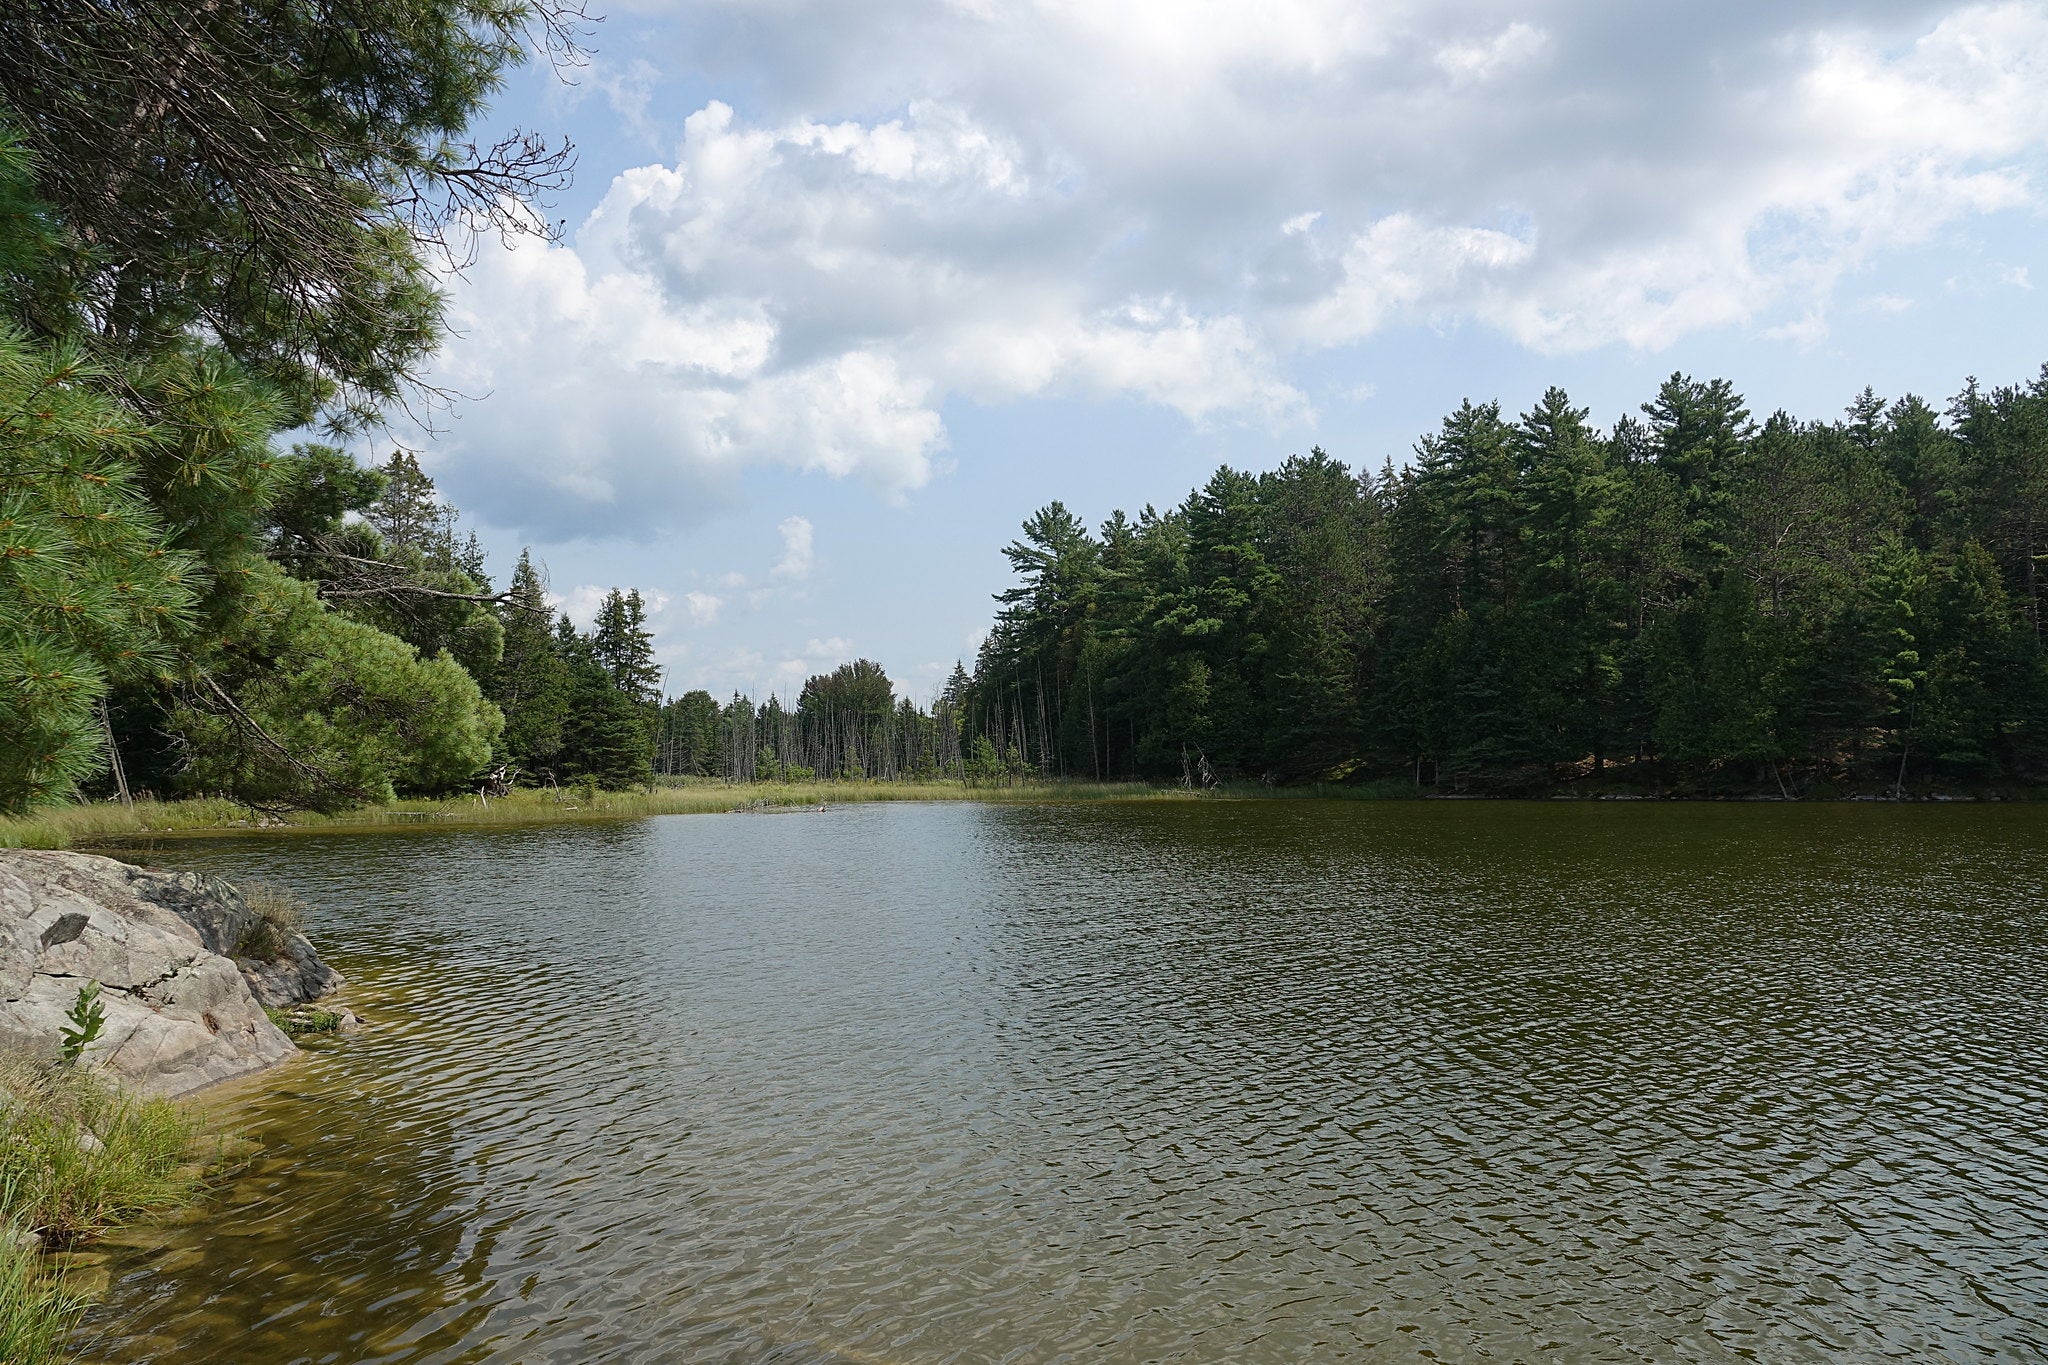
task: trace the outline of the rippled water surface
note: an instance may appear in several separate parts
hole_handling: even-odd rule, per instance
[[[317,906],[311,926],[373,1026],[246,1090],[231,1116],[268,1154],[199,1221],[116,1251],[114,1289],[87,1326],[93,1359],[128,1362],[857,1362],[2043,1360],[2048,1333],[2048,816],[2026,809],[1306,803],[1067,806],[877,805],[790,816],[698,816],[568,828],[171,843],[150,860],[286,881]]]

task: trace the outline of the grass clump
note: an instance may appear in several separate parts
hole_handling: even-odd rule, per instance
[[[287,888],[263,881],[249,881],[240,885],[244,903],[253,917],[241,933],[232,956],[272,962],[284,959],[290,936],[302,928],[307,907],[305,902]]]
[[[0,1061],[0,1086],[10,1103],[0,1118],[0,1190],[7,1191],[7,1215],[49,1247],[69,1249],[115,1226],[141,1220],[186,1204],[197,1194],[198,1179],[190,1162],[201,1127],[187,1112],[167,1099],[138,1099],[87,1073],[11,1056]]]
[[[335,1034],[341,1032],[344,1022],[342,1014],[307,1005],[301,1005],[287,1010],[265,1006],[264,1011],[269,1020],[290,1038]]]
[[[10,1365],[51,1365],[70,1358],[64,1344],[87,1306],[87,1298],[44,1262],[42,1251],[75,1248],[122,1224],[143,1220],[190,1202],[197,1194],[205,1168],[191,1163],[200,1136],[200,1123],[170,1100],[137,1100],[91,1074],[12,1053],[0,1053],[0,1361]]]
[[[36,1249],[17,1222],[0,1226],[0,1360],[13,1365],[47,1365],[65,1358],[63,1342],[86,1308],[86,1298],[67,1289],[61,1278],[44,1273]],[[8,1192],[0,1189],[0,1206],[8,1203]]]

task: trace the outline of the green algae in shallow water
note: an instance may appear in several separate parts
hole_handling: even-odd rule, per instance
[[[176,857],[289,883],[315,906],[309,927],[379,1024],[239,1095],[230,1119],[270,1144],[209,1223],[178,1228],[163,1250],[122,1250],[115,1291],[88,1322],[109,1359],[199,1362],[217,1340],[246,1342],[249,1358],[427,1362],[825,1360],[1138,1360],[1677,1359],[2035,1358],[2048,1294],[2048,1023],[2035,1002],[2048,936],[2048,831],[2035,808],[1297,803],[1069,807],[875,806],[799,822],[725,817],[551,829],[183,844]]]

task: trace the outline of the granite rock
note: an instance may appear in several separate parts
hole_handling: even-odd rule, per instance
[[[99,981],[106,1029],[87,1052],[87,1064],[145,1095],[176,1095],[272,1065],[296,1050],[262,1010],[316,999],[340,986],[340,976],[322,963],[302,934],[285,933],[277,962],[234,958],[258,920],[234,886],[211,876],[141,869],[109,858],[69,852],[0,850],[0,1043],[54,1059],[78,991],[89,981]]]

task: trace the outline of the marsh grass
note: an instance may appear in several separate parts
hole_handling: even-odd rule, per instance
[[[1205,794],[1133,783],[1038,781],[968,786],[957,781],[833,782],[727,784],[710,780],[670,781],[648,788],[616,792],[592,792],[573,789],[522,789],[509,796],[484,799],[472,795],[436,800],[412,799],[334,814],[297,813],[280,820],[221,799],[137,803],[127,808],[111,802],[57,807],[25,816],[0,819],[0,847],[67,848],[118,841],[139,834],[219,833],[259,829],[284,836],[296,831],[338,831],[402,827],[531,825],[752,809],[894,802],[967,801],[1009,803],[1175,800],[1204,799]]]
[[[161,832],[246,827],[255,822],[251,810],[235,802],[212,797],[172,802],[140,801],[127,808],[113,801],[49,807],[24,816],[0,817],[0,848],[61,849],[141,831]]]
[[[24,1230],[18,1222],[9,1219],[0,1229],[5,1239],[0,1248],[0,1360],[13,1365],[43,1365],[64,1359],[63,1342],[84,1311],[88,1300],[67,1288],[61,1277],[46,1273],[34,1248],[19,1236]],[[0,1209],[10,1205],[12,1191],[0,1186]]]
[[[8,1192],[8,1215],[52,1247],[74,1247],[117,1225],[141,1220],[186,1204],[196,1195],[200,1169],[190,1164],[200,1141],[200,1123],[168,1099],[138,1099],[85,1072],[11,1055],[0,1059],[0,1087],[13,1102],[0,1119],[0,1188]]]
[[[87,1306],[87,1297],[39,1252],[77,1247],[120,1225],[160,1215],[195,1199],[207,1168],[199,1121],[168,1100],[140,1100],[87,1073],[13,1053],[0,1053],[0,1361],[10,1365],[48,1365],[69,1358],[64,1342]]]

